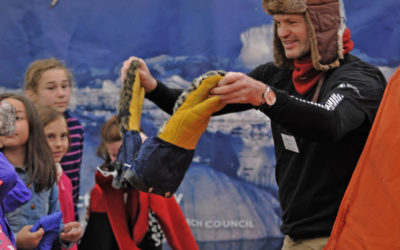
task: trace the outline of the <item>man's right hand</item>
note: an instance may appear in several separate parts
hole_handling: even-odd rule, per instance
[[[264,101],[263,94],[267,88],[267,85],[250,77],[245,74],[237,72],[228,72],[225,77],[220,80],[217,86],[210,91],[211,95],[209,96],[218,96],[221,102],[226,104],[237,103],[247,104],[248,103],[254,106],[260,106]]]
[[[143,87],[144,88],[146,93],[150,92],[156,88],[157,84],[157,82],[155,78],[153,78],[146,64],[143,59],[136,57],[132,56],[123,62],[121,70],[121,78],[122,82],[124,82],[126,78],[127,71],[130,65],[133,60],[138,60],[140,63],[139,70],[139,74],[142,88]]]

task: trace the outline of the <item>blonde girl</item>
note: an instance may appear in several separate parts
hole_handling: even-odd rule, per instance
[[[83,127],[78,119],[72,116],[68,109],[72,93],[71,90],[74,82],[72,73],[63,62],[55,58],[47,58],[34,61],[28,66],[25,75],[25,95],[34,103],[38,106],[46,106],[54,109],[63,114],[67,122],[69,132],[70,144],[69,151],[65,154],[60,163],[65,173],[71,181],[73,186],[73,194],[75,209],[75,217],[78,221],[78,214],[77,205],[79,201],[80,171],[83,153],[84,137]]]

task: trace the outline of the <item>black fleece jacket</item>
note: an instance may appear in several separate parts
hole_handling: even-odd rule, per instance
[[[228,105],[216,114],[222,114],[247,110],[253,108],[257,108],[271,119],[271,125],[275,147],[276,161],[276,177],[279,189],[279,197],[282,210],[282,220],[281,231],[295,239],[322,237],[329,236],[342,198],[366,141],[386,85],[386,81],[379,69],[362,61],[353,55],[346,55],[341,62],[341,67],[325,72],[325,80],[320,91],[319,97],[316,103],[311,102],[316,87],[304,96],[296,93],[292,80],[292,70],[276,68],[272,63],[262,64],[247,75],[271,86],[276,93],[277,99],[276,103],[271,107],[264,105],[254,107],[250,105],[236,104]],[[182,90],[170,89],[162,83],[158,82],[157,88],[146,96],[167,113],[171,113],[175,102]]]

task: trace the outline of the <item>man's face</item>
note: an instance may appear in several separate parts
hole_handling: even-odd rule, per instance
[[[277,26],[277,34],[281,41],[284,49],[286,57],[290,59],[300,59],[305,56],[309,55],[310,51],[310,44],[308,36],[307,31],[305,20],[303,14],[274,14],[273,18]]]

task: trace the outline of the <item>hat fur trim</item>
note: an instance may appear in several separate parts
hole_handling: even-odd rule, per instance
[[[263,0],[263,7],[267,13],[271,15],[276,14],[283,14],[281,13],[290,14],[299,14],[304,13],[304,12],[307,8],[306,0]]]

